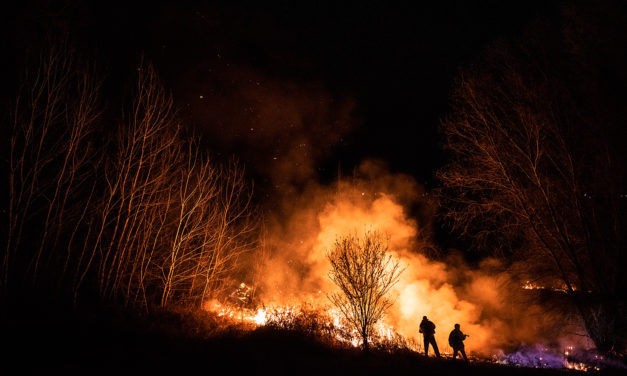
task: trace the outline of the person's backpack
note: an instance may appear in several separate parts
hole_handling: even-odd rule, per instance
[[[429,320],[428,325],[429,329],[432,335],[433,334],[435,333],[435,329],[436,327],[434,323],[430,321]]]

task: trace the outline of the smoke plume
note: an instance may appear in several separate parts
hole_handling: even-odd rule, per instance
[[[559,335],[552,328],[563,330],[565,325],[555,322],[561,319],[521,295],[521,284],[516,285],[512,276],[502,270],[502,266],[497,260],[487,259],[477,268],[470,268],[459,255],[454,254],[439,262],[425,256],[433,253],[434,246],[429,237],[430,223],[421,223],[407,215],[407,205],[420,203],[425,212],[421,217],[426,218],[433,210],[433,205],[422,187],[407,175],[387,173],[381,163],[366,161],[358,168],[356,176],[325,186],[312,183],[301,196],[289,200],[290,215],[271,218],[266,241],[268,256],[264,264],[260,285],[263,302],[270,305],[299,304],[305,302],[319,307],[328,306],[327,294],[335,288],[328,278],[329,266],[326,255],[337,238],[347,234],[361,234],[370,230],[379,231],[389,236],[389,252],[398,258],[405,269],[390,295],[395,302],[386,315],[385,322],[405,337],[420,340],[417,327],[424,314],[437,324],[436,337],[441,349],[446,351],[448,347],[448,334],[457,322],[461,324],[462,330],[471,336],[466,341],[468,350],[488,355],[498,348],[512,348],[521,343],[545,342]]]
[[[332,183],[321,183],[318,168],[355,124],[352,100],[331,95],[319,82],[298,83],[271,78],[244,68],[229,68],[213,85],[221,90],[204,108],[213,127],[207,132],[222,145],[231,145],[271,189],[264,199],[265,230],[263,235],[261,257],[254,260],[256,275],[252,278],[259,298],[266,306],[310,304],[319,308],[331,306],[326,295],[336,289],[328,277],[330,267],[326,255],[338,238],[348,234],[362,235],[367,231],[378,231],[389,236],[389,252],[399,259],[405,269],[389,296],[395,301],[383,320],[403,336],[422,341],[417,329],[422,316],[428,316],[436,325],[436,338],[441,350],[448,350],[448,334],[457,322],[470,337],[465,341],[468,351],[491,355],[498,348],[512,349],[522,343],[533,343],[563,340],[573,344],[573,338],[566,338],[564,318],[529,300],[515,275],[506,271],[499,261],[487,258],[478,266],[470,267],[459,253],[448,252],[436,259],[437,249],[431,238],[436,205],[425,188],[410,176],[391,172],[382,161],[364,160],[350,176],[340,176]]]

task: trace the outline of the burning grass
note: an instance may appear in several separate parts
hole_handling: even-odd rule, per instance
[[[347,321],[337,309],[327,307],[318,309],[308,304],[289,306],[280,306],[251,308],[234,306],[213,300],[205,304],[205,310],[212,313],[223,320],[222,326],[238,325],[242,328],[252,330],[262,327],[279,331],[285,331],[298,333],[307,337],[314,338],[334,347],[359,347],[361,343],[360,335]],[[374,335],[372,339],[372,346],[378,349],[388,351],[404,350],[419,351],[419,346],[412,340],[408,340],[396,332],[394,328],[379,322],[375,327]]]
[[[205,304],[204,311],[214,318],[216,324],[223,328],[237,328],[243,332],[287,333],[312,340],[334,349],[357,349],[362,345],[360,335],[342,316],[337,310],[329,307],[317,308],[309,304],[289,306],[258,307],[254,308],[225,304],[214,300]],[[608,359],[597,353],[573,346],[562,348],[539,345],[527,346],[523,344],[517,349],[511,352],[495,351],[490,357],[472,353],[468,356],[472,364],[483,365],[491,364],[527,368],[558,369],[579,371],[626,370],[625,363],[619,360]],[[394,328],[383,323],[378,323],[371,344],[371,350],[378,353],[399,354],[411,354],[422,357],[423,349],[421,344],[413,338],[407,338],[396,332]],[[444,344],[440,344],[443,359],[452,359],[452,351]]]
[[[334,316],[308,305],[290,307],[262,308],[266,318],[259,325],[253,319],[260,318],[259,309],[240,308],[232,305],[222,305],[220,310],[210,311],[180,307],[164,309],[156,308],[147,313],[97,309],[78,312],[47,305],[36,305],[16,311],[2,321],[3,338],[12,346],[4,354],[8,362],[4,366],[13,369],[48,371],[52,369],[71,367],[75,370],[87,371],[110,370],[94,374],[140,374],[169,372],[176,374],[190,370],[225,369],[229,374],[318,375],[419,374],[423,375],[444,374],[488,375],[559,375],[570,374],[568,370],[534,369],[532,365],[516,364],[511,357],[509,363],[488,359],[472,358],[469,367],[460,361],[442,360],[424,357],[416,343],[394,336],[385,336],[366,354],[351,343],[352,333],[334,322]],[[28,362],[22,362],[24,355],[28,355]],[[611,372],[602,370],[603,375]]]

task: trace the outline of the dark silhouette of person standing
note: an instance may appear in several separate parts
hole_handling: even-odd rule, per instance
[[[420,323],[419,332],[423,334],[424,342],[425,356],[429,356],[428,355],[429,344],[431,344],[438,359],[440,356],[439,350],[434,336],[435,332],[435,324],[427,319],[427,316],[423,316],[422,322]]]
[[[460,329],[460,325],[455,323],[455,329],[450,332],[449,339],[449,344],[453,349],[453,359],[457,358],[456,357],[458,352],[460,352],[467,364],[468,363],[468,359],[466,355],[463,341],[470,335],[464,334]]]

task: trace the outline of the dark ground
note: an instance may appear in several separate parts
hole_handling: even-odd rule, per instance
[[[356,349],[334,348],[299,333],[279,331],[265,328],[249,331],[233,329],[216,332],[208,314],[185,311],[177,312],[156,312],[146,315],[123,313],[113,310],[72,311],[55,307],[27,306],[20,311],[4,312],[2,338],[8,349],[2,352],[2,364],[11,371],[5,374],[46,374],[51,371],[67,374],[102,375],[137,374],[179,374],[190,371],[195,374],[252,375],[270,374],[279,375],[500,375],[582,375],[575,371],[524,368],[478,363],[467,366],[461,361],[429,359],[411,352],[394,353],[376,352],[365,354]],[[616,374],[607,370],[596,374]]]

